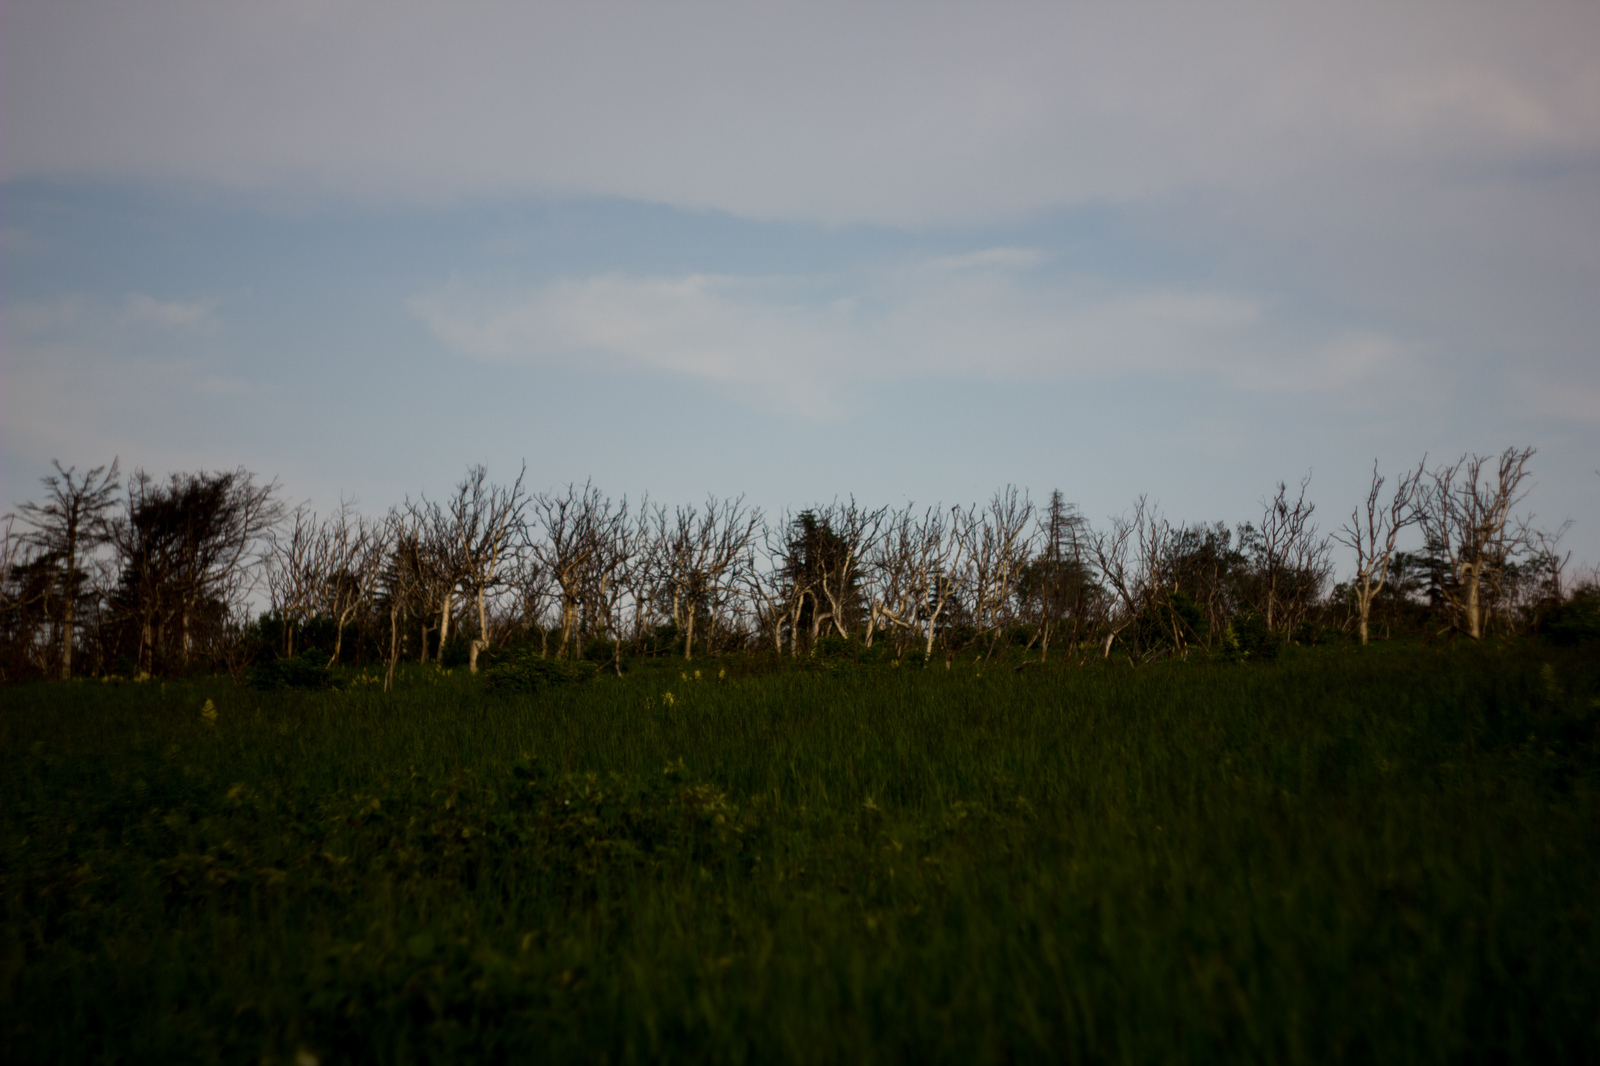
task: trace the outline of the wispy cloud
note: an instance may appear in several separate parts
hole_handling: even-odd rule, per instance
[[[934,377],[1012,382],[1191,376],[1258,391],[1353,391],[1380,374],[1390,383],[1410,355],[1399,341],[1374,333],[1296,337],[1259,296],[1200,288],[1115,287],[1095,278],[1035,271],[1045,257],[1029,249],[999,249],[871,267],[833,275],[748,277],[700,274],[666,277],[601,276],[563,280],[522,293],[493,295],[461,280],[411,300],[412,309],[444,343],[462,354],[493,361],[570,363],[574,358],[612,369],[641,368],[702,379],[759,406],[805,417],[832,418],[859,410],[862,384]]]
[[[237,394],[255,387],[239,378],[215,374],[213,351],[218,325],[211,302],[201,300],[163,300],[134,292],[117,301],[73,293],[53,299],[13,302],[2,309],[6,328],[0,338],[0,362],[6,383],[3,421],[8,446],[39,456],[85,456],[96,459],[129,452],[133,440],[153,451],[138,461],[194,462],[206,453],[192,445],[175,445],[162,430],[172,430],[179,436],[193,432],[184,421],[192,404],[220,394]]]
[[[51,299],[16,301],[5,305],[5,315],[13,334],[33,338],[63,339],[102,346],[114,341],[117,331],[133,326],[166,331],[187,331],[214,325],[213,304],[208,301],[164,301],[145,294],[130,293],[118,304],[76,293],[68,293]]]
[[[130,294],[125,301],[123,313],[127,320],[138,323],[150,323],[165,326],[191,326],[199,324],[206,320],[210,313],[211,305],[207,303],[175,301],[161,301],[147,295]]]

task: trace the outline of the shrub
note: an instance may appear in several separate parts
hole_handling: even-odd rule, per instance
[[[1264,617],[1258,611],[1246,610],[1235,617],[1231,627],[1235,645],[1241,658],[1250,661],[1272,661],[1277,658],[1279,647],[1277,636],[1269,630]]]
[[[598,664],[588,660],[575,661],[536,658],[530,655],[521,655],[487,671],[486,681],[490,690],[500,694],[511,695],[533,694],[549,688],[582,683],[595,676],[598,671]]]
[[[1543,636],[1553,644],[1571,646],[1600,642],[1600,587],[1589,586],[1578,590],[1566,601],[1553,609],[1546,615],[1542,628]]]
[[[252,687],[263,690],[304,689],[324,689],[336,687],[336,677],[326,664],[326,653],[313,649],[307,649],[298,656],[290,658],[276,658],[252,667],[247,676]]]
[[[819,659],[834,662],[841,662],[853,659],[855,652],[854,643],[849,639],[834,633],[819,638],[815,648],[815,656]]]
[[[468,665],[470,658],[470,650],[471,638],[462,634],[458,631],[444,645],[439,654],[439,665],[444,668],[451,669]]]

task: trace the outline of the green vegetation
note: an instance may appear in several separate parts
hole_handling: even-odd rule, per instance
[[[1600,668],[1590,648],[1480,646],[1286,648],[1276,662],[1053,666],[849,664],[786,670],[753,658],[638,663],[623,677],[403,668],[394,691],[348,671],[334,688],[233,686],[224,680],[42,683],[0,690],[0,1057],[7,1061],[324,1061],[890,1062],[1109,1061],[1594,1061],[1600,1057]]]

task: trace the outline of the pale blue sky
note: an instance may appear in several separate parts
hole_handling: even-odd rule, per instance
[[[1175,520],[1248,520],[1276,481],[1306,474],[1328,529],[1363,495],[1367,471],[1526,443],[1540,448],[1530,506],[1548,526],[1575,519],[1568,543],[1581,561],[1600,556],[1600,5],[657,5],[153,4],[10,4],[0,16],[0,386],[0,487],[7,507],[31,496],[52,458],[87,467],[116,455],[153,471],[246,465],[323,507],[349,493],[371,508],[447,487],[474,461],[508,477],[525,457],[535,488],[592,477],[610,492],[677,502],[740,491],[770,510],[848,494],[883,503],[979,501],[1003,483],[1064,492],[1097,520],[1147,492]]]

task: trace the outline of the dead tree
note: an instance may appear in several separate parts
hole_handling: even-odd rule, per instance
[[[1304,616],[1331,572],[1330,547],[1326,538],[1319,538],[1311,521],[1316,506],[1304,497],[1310,475],[1300,483],[1296,500],[1289,501],[1285,482],[1281,482],[1274,497],[1263,502],[1264,512],[1260,530],[1251,529],[1242,537],[1254,553],[1256,565],[1255,607],[1261,615],[1269,632],[1292,629]]]
[[[323,579],[321,525],[315,513],[298,506],[293,513],[286,529],[278,530],[270,537],[264,578],[272,611],[277,617],[282,628],[282,656],[293,657],[296,630],[305,624],[314,608]]]
[[[860,506],[852,499],[846,503],[836,501],[827,507],[805,510],[790,523],[791,536],[786,547],[785,574],[789,587],[786,598],[793,604],[790,622],[792,647],[798,630],[809,621],[810,646],[814,650],[825,623],[843,639],[849,639],[856,616],[860,613],[860,579],[866,558],[874,549],[888,508],[870,509]]]
[[[606,509],[593,524],[592,533],[596,543],[584,576],[582,599],[591,630],[598,636],[611,638],[612,647],[610,665],[614,673],[621,677],[621,654],[629,603],[650,581],[649,573],[654,562],[647,502],[641,504],[641,520],[630,520],[628,501],[624,498],[613,513]],[[635,626],[641,621],[636,610]]]
[[[12,573],[18,560],[21,556],[25,541],[23,536],[17,534],[14,528],[15,516],[8,514],[0,517],[0,596],[9,595]],[[10,607],[9,603],[2,606]]]
[[[1458,626],[1476,641],[1485,634],[1488,617],[1498,599],[1507,565],[1527,546],[1527,525],[1512,522],[1512,511],[1526,494],[1526,480],[1532,475],[1527,466],[1536,449],[1511,447],[1496,459],[1472,454],[1434,471],[1415,511],[1431,548],[1438,553],[1447,573],[1439,591],[1456,616]]]
[[[977,520],[964,522],[959,533],[965,538],[965,587],[973,615],[973,624],[980,635],[987,633],[990,637],[988,654],[992,655],[1004,629],[1011,621],[1010,609],[1020,579],[1033,551],[1032,527],[1034,508],[1026,493],[1009,486],[997,492]]]
[[[1160,520],[1148,507],[1146,497],[1136,499],[1132,516],[1112,516],[1108,529],[1090,532],[1087,537],[1089,551],[1101,580],[1111,595],[1100,600],[1100,627],[1103,631],[1102,658],[1109,658],[1113,643],[1143,612],[1151,593],[1150,570],[1143,548],[1152,540],[1146,528]]]
[[[1353,509],[1349,520],[1334,538],[1354,550],[1356,561],[1353,588],[1356,600],[1360,644],[1365,645],[1369,642],[1369,622],[1372,603],[1385,586],[1390,562],[1394,555],[1398,536],[1404,528],[1417,520],[1412,506],[1421,484],[1426,459],[1415,471],[1403,475],[1387,503],[1382,502],[1381,495],[1386,479],[1380,476],[1375,460],[1369,492],[1364,508]]]
[[[504,563],[525,541],[523,516],[529,501],[523,490],[525,467],[511,487],[500,487],[488,482],[486,467],[479,465],[471,468],[466,478],[459,484],[447,507],[450,530],[450,552],[464,592],[473,598],[478,622],[478,634],[469,647],[469,670],[476,674],[478,655],[491,645],[485,597],[505,584]]]
[[[691,660],[698,618],[712,619],[707,610],[736,582],[730,581],[763,522],[759,510],[745,507],[742,496],[724,502],[709,496],[703,512],[691,507],[678,507],[670,527],[664,510],[658,512],[656,534],[666,591],[671,598],[673,622],[683,639],[683,657]]]
[[[607,586],[608,595],[602,609],[614,637],[612,668],[620,674],[623,642],[630,642],[637,648],[643,648],[656,618],[657,601],[666,593],[664,553],[658,533],[665,521],[664,508],[652,508],[645,497],[630,517],[619,521],[614,532],[615,541],[610,550],[616,557]]]
[[[873,577],[874,591],[866,645],[871,646],[874,627],[880,618],[898,635],[921,640],[926,657],[931,655],[941,619],[956,590],[955,576],[962,569],[965,540],[958,532],[972,518],[954,507],[948,512],[936,506],[915,517],[909,509],[890,516],[884,533],[870,559],[869,570]],[[897,652],[902,642],[896,639]]]
[[[514,559],[514,568],[508,579],[517,599],[517,620],[523,628],[537,627],[540,635],[540,658],[548,658],[548,637],[550,628],[547,611],[552,601],[558,598],[549,570],[529,551],[519,551]]]
[[[59,677],[69,680],[72,676],[78,602],[83,598],[84,558],[107,540],[106,515],[114,503],[119,486],[118,463],[114,460],[110,467],[99,466],[78,477],[73,467],[63,469],[59,461],[52,462],[57,472],[42,479],[47,492],[44,504],[24,503],[19,509],[20,518],[34,529],[27,539],[57,565],[58,572],[56,601],[59,605],[58,634],[54,643],[59,646]]]
[[[431,614],[437,621],[438,640],[435,661],[442,664],[445,648],[451,639],[462,578],[462,562],[454,517],[440,503],[423,498],[412,506],[421,551],[417,560],[424,565],[417,588],[430,602]],[[427,657],[427,642],[424,638],[423,662]]]
[[[1035,636],[1041,646],[1041,662],[1047,661],[1052,637],[1057,627],[1069,616],[1074,622],[1074,635],[1081,617],[1085,583],[1086,521],[1074,506],[1066,503],[1060,490],[1054,490],[1048,508],[1042,517],[1040,531],[1043,547],[1031,566],[1038,617]]]
[[[400,631],[402,619],[408,619],[413,612],[425,614],[425,604],[419,603],[419,591],[426,579],[426,566],[415,512],[408,508],[390,511],[384,523],[382,540],[386,547],[387,559],[379,577],[378,594],[386,602],[389,619],[389,636],[384,691],[393,690],[395,672],[402,650]],[[423,656],[426,655],[426,626],[422,633]]]
[[[343,632],[355,617],[370,604],[379,584],[388,550],[388,523],[371,522],[356,515],[350,505],[342,505],[338,513],[325,523],[318,538],[321,576],[319,608],[335,623],[335,643],[328,662],[330,668],[341,657]]]
[[[791,653],[797,654],[794,638],[793,620],[797,617],[796,600],[807,591],[795,585],[789,568],[788,543],[779,530],[790,528],[786,522],[776,530],[763,524],[759,539],[753,537],[747,548],[745,557],[736,572],[741,579],[741,590],[751,604],[758,633],[770,633],[775,655],[782,657],[785,632],[790,633]]]
[[[626,502],[619,510],[587,481],[582,490],[570,484],[563,494],[539,494],[532,502],[542,537],[530,537],[527,546],[559,590],[562,634],[556,657],[577,654],[581,613],[596,586],[595,569],[608,561],[601,558],[602,550],[615,538],[615,527],[626,523]]]

